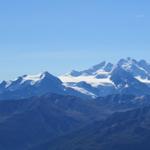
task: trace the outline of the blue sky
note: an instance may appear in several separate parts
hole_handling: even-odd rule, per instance
[[[0,2],[0,65],[1,70],[0,79],[11,79],[19,75],[26,74],[35,74],[47,70],[53,74],[56,75],[62,74],[71,70],[72,69],[83,69],[95,64],[103,60],[114,62],[123,57],[127,57],[129,56],[138,59],[143,58],[150,62],[150,0],[128,0],[124,1],[116,0],[22,0],[24,1],[16,0],[4,0]]]

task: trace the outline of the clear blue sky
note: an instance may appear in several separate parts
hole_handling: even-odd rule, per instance
[[[120,58],[129,56],[138,59],[143,58],[150,62],[150,1],[148,0],[1,0],[0,3],[0,68],[0,79],[11,79],[19,75],[31,73],[32,74],[47,70],[53,74],[56,75],[67,72],[72,69],[83,69],[95,64],[103,60],[107,60],[113,62]]]

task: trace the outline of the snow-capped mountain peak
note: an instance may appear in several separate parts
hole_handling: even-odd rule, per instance
[[[21,77],[26,81],[26,80],[30,80],[36,82],[41,80],[45,78],[46,77],[50,76],[52,75],[48,72],[44,72],[39,74],[33,75],[25,75]]]
[[[76,91],[78,90],[74,90],[71,88],[67,88],[69,87],[64,86],[61,80],[55,76],[54,76],[48,72],[44,72],[36,75],[24,75],[19,77],[14,80],[10,81],[4,81],[1,83],[0,84],[0,100],[3,99],[18,99],[30,97],[35,96],[42,96],[40,95],[55,93],[65,95],[73,95],[87,97],[81,92]]]
[[[66,76],[72,76],[76,77],[81,76],[91,76],[96,75],[94,76],[101,74],[105,74],[107,72],[111,72],[113,67],[113,64],[111,63],[107,63],[106,61],[102,61],[102,62],[96,65],[95,65],[88,69],[81,71],[72,70],[70,73],[66,74]]]
[[[150,87],[150,64],[143,60],[138,61],[129,57],[125,59],[120,59],[116,64],[108,63],[104,61],[94,66],[89,69],[81,71],[73,71],[72,73],[62,76],[58,77],[65,83],[66,86],[76,89],[79,88],[83,88],[84,90],[89,91],[89,92],[99,96],[102,96],[110,94],[117,93],[121,91],[128,91],[128,89],[135,89],[132,91],[137,91],[132,93],[136,94],[135,93],[139,90],[139,93],[141,93],[140,88],[141,87],[150,92],[148,88]],[[87,83],[85,84],[79,84],[83,82]],[[85,85],[88,84],[89,86]]]
[[[125,59],[121,59],[117,64],[118,66],[122,68],[128,72],[129,72],[135,77],[140,77],[142,79],[146,79],[150,77],[150,65],[144,60],[137,61],[134,59],[129,58]]]
[[[8,87],[15,83],[16,84],[21,84],[19,85],[27,84],[27,83],[31,85],[33,85],[47,78],[50,78],[55,77],[48,72],[44,72],[34,75],[25,75],[21,76],[14,80],[9,81],[9,85],[7,81],[6,84],[7,82],[7,87]]]
[[[55,77],[48,72],[42,72],[44,73],[40,73],[35,75],[26,75],[20,76],[17,78],[13,80],[8,81],[4,81],[0,83],[0,88],[4,90],[7,90],[5,89],[12,91],[14,91],[21,88],[30,87],[34,87],[34,86],[43,82],[53,82],[55,81],[59,83],[57,84],[61,84],[62,82],[56,77]]]

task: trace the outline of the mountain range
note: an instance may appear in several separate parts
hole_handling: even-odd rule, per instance
[[[37,75],[23,75],[12,81],[2,81],[0,85],[0,150],[82,150],[134,150],[149,150],[150,148],[149,140],[150,136],[150,86],[150,64],[143,60],[138,61],[130,58],[122,59],[115,64],[104,62],[82,71],[72,71],[69,73],[58,77],[54,76],[48,72],[44,72]]]
[[[73,71],[70,73],[60,77],[60,78],[65,84],[65,85],[81,92],[85,94],[87,94],[93,97],[105,96],[113,94],[125,94],[142,95],[149,94],[150,92],[149,87],[150,89],[150,64],[143,60],[138,61],[130,58],[126,58],[128,59],[120,59],[116,64],[108,63],[104,61],[97,65],[96,65],[89,69],[82,71]]]
[[[42,146],[46,149],[44,150],[128,150],[149,150],[150,148],[149,137],[150,139],[150,107],[143,107],[145,108],[141,108],[130,111],[128,111],[120,113],[116,113],[107,118],[105,121],[101,121],[95,122],[89,125],[84,128],[62,137],[54,140],[50,142],[45,143],[45,148],[43,144]]]
[[[117,127],[119,128],[120,122],[126,122],[127,118],[132,120],[134,123],[134,116],[136,116],[138,121],[139,115],[128,115],[128,112],[144,108],[150,106],[150,96],[139,97],[128,95],[112,95],[105,97],[100,97],[96,99],[89,99],[87,100],[72,96],[64,95],[53,94],[49,94],[38,97],[34,97],[26,99],[18,100],[1,100],[0,103],[0,149],[3,150],[55,150],[84,150],[84,147],[88,149],[85,150],[95,150],[99,149],[100,145],[95,144],[99,139],[99,135],[102,139],[102,135],[101,131],[106,128],[107,138],[109,137],[108,129],[116,123],[118,123]],[[93,148],[88,147],[90,143],[87,144],[86,138],[90,141],[93,146]],[[115,114],[113,113],[121,114],[121,116],[117,115],[117,118],[110,119]],[[109,117],[109,122],[108,126],[105,122]],[[120,131],[128,124],[126,124],[118,131],[122,132]],[[129,122],[127,128],[131,128]],[[80,138],[83,143],[80,145]],[[68,149],[65,148],[67,144]],[[104,124],[102,127],[101,123]],[[142,114],[143,117],[145,114]],[[83,147],[80,146],[83,144]],[[82,134],[82,130],[84,131]],[[73,141],[73,145],[71,144]],[[146,121],[146,115],[145,118]]]
[[[51,75],[48,71],[37,75],[23,75],[12,81],[2,81],[0,84],[0,99],[4,100],[5,99],[19,99],[28,98],[34,96],[42,96],[43,94],[52,93],[66,95],[70,95],[77,96],[83,98],[94,98],[102,96],[106,96],[114,94],[128,94],[140,96],[143,95],[149,95],[150,91],[150,64],[143,60],[138,61],[134,59],[129,58],[125,59],[121,59],[115,64],[108,62],[104,61],[88,69],[81,71],[76,71],[74,70],[67,74],[58,77]]]

